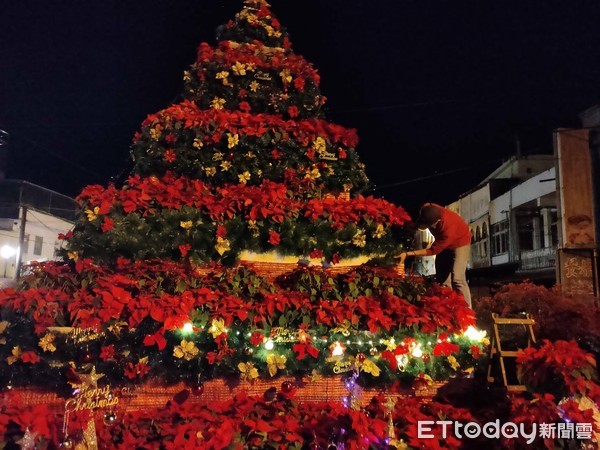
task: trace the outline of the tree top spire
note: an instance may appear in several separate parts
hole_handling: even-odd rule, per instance
[[[276,47],[289,48],[290,44],[288,34],[285,28],[280,23],[270,10],[270,4],[264,0],[244,0],[242,10],[235,15],[234,19],[229,21],[220,31],[217,36],[218,40],[229,40],[241,43],[250,43],[258,41],[269,47]]]

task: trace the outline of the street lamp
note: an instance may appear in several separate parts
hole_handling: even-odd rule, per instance
[[[5,245],[1,247],[0,248],[0,255],[4,260],[4,273],[3,277],[6,278],[7,276],[7,272],[8,260],[17,254],[17,249],[9,245]]]

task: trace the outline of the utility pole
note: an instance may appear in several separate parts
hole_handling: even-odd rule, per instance
[[[19,281],[22,263],[22,256],[24,244],[25,234],[25,229],[27,218],[27,206],[23,205],[21,208],[22,213],[21,216],[21,220],[19,234],[19,249],[18,249],[16,265],[14,277],[15,281]]]

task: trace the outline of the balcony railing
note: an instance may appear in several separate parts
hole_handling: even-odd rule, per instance
[[[551,248],[544,248],[533,250],[524,250],[520,252],[520,270],[534,270],[555,267],[556,259],[554,248],[550,247]]]

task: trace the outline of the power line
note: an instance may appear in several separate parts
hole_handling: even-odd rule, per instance
[[[481,166],[466,166],[459,168],[453,169],[432,175],[429,175],[411,179],[393,183],[380,186],[376,186],[376,187],[372,189],[373,192],[390,188],[418,182],[440,177],[455,173],[466,171],[478,168]],[[490,160],[486,162],[480,163],[483,165],[494,163],[504,160],[500,159],[496,159],[494,160]]]
[[[35,146],[44,151],[48,154],[52,156],[65,162],[70,165],[88,173],[95,176],[98,180],[99,179],[105,180],[103,179],[107,178],[99,174],[86,168],[86,167],[71,160],[36,142],[30,139],[23,136],[16,136],[19,138]]]
[[[13,238],[18,241],[18,236],[15,236],[3,233],[0,232],[0,236],[8,237]],[[55,243],[49,242],[45,241],[47,242],[42,242],[42,245],[45,245],[56,246]],[[29,242],[34,242],[31,240],[31,238]],[[28,235],[30,234],[28,233],[27,233]]]
[[[43,220],[33,213],[33,211],[29,209],[28,212],[31,215],[36,219],[37,219],[38,223],[50,231],[54,233],[55,232],[60,230],[53,229],[46,225]]]
[[[40,212],[45,213],[49,213],[52,211],[66,211],[75,213],[80,210],[79,206],[75,206],[72,208],[66,208],[48,207],[48,211],[40,210],[40,208],[26,203],[10,202],[6,202],[0,201],[0,208],[5,207],[10,207],[27,206],[31,208],[36,208]]]

